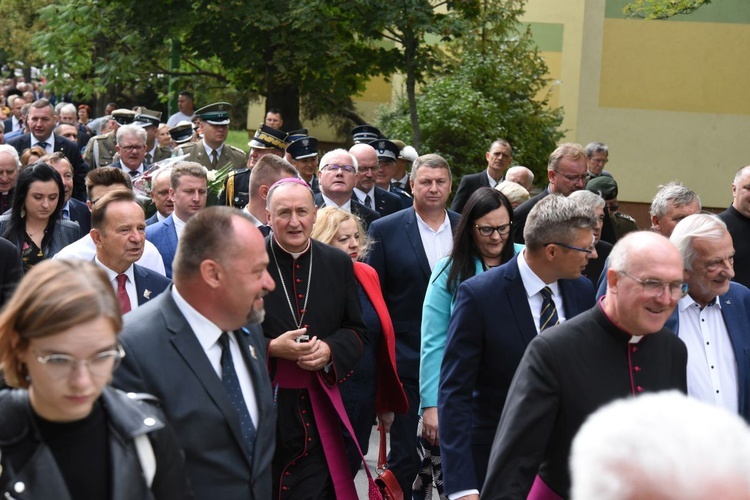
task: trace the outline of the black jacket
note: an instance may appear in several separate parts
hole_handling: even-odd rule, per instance
[[[174,433],[165,423],[166,419],[159,409],[144,402],[149,396],[129,394],[107,386],[100,397],[107,415],[110,457],[113,476],[110,480],[112,491],[112,500],[151,499],[179,499],[192,498],[189,488],[183,456]],[[0,447],[2,470],[0,474],[0,493],[3,498],[45,500],[49,499],[64,500],[70,499],[65,481],[50,450],[41,439],[26,390],[6,390],[0,391]],[[156,462],[156,471],[151,489],[146,485],[134,439],[144,433],[148,435]]]

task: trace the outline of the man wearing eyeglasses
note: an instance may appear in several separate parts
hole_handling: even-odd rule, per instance
[[[678,390],[684,393],[687,389],[686,373],[687,351],[684,344],[664,326],[684,292],[682,256],[673,244],[661,235],[646,231],[629,233],[615,245],[610,256],[607,294],[597,305],[576,317],[541,333],[530,342],[516,371],[494,441],[482,498],[567,498],[571,494],[568,462],[572,440],[587,417],[600,407],[614,400],[653,391]]]
[[[538,334],[591,308],[594,304],[594,289],[591,282],[581,274],[590,260],[597,257],[594,244],[596,221],[594,214],[563,196],[553,195],[542,200],[531,210],[526,227],[526,248],[504,265],[465,281],[459,287],[456,295],[454,311],[450,321],[438,392],[438,418],[445,491],[451,500],[459,498],[477,498],[484,481],[494,436],[513,376],[527,346]]]
[[[335,149],[325,154],[321,159],[319,169],[319,182],[321,192],[315,195],[315,205],[319,208],[327,206],[339,207],[358,216],[367,227],[381,216],[378,212],[361,204],[353,194],[358,172],[358,163],[356,158],[344,149]]]
[[[551,194],[558,194],[566,197],[574,192],[585,188],[587,179],[587,166],[585,152],[581,144],[571,143],[564,143],[556,148],[549,157],[547,173],[548,172],[549,185],[543,191],[517,207],[514,211],[514,239],[516,243],[524,243],[524,227],[530,211],[541,200]]]
[[[612,177],[611,173],[603,169],[608,162],[608,148],[606,144],[599,142],[592,142],[587,145],[585,149],[586,154],[587,170],[588,180],[601,176],[605,176]]]
[[[143,209],[137,202],[133,191],[123,187],[107,193],[98,200],[91,215],[92,230],[90,234],[96,246],[95,263],[105,270],[115,291],[122,314],[133,310],[159,295],[168,287],[170,281],[162,275],[136,264],[143,254],[145,246],[145,215]]]
[[[146,151],[147,132],[139,126],[134,124],[129,124],[119,127],[116,133],[116,149],[120,156],[119,160],[113,162],[111,166],[117,168],[121,169],[132,178],[143,174],[146,168],[144,162]]]
[[[677,224],[669,240],[681,251],[685,264],[686,281],[689,286],[687,294],[679,300],[678,306],[665,326],[677,334],[687,347],[689,353],[687,371],[688,395],[741,415],[745,420],[750,421],[750,359],[747,354],[750,350],[750,335],[747,330],[750,319],[750,290],[742,284],[731,281],[735,274],[733,268],[735,253],[732,238],[724,222],[716,216],[707,214],[695,214],[687,217]]]
[[[398,148],[393,142],[386,140],[379,140],[369,144],[357,144],[350,148],[349,153],[356,158],[358,165],[358,171],[354,193],[358,201],[367,207],[378,212],[381,217],[397,212],[403,208],[400,197],[376,185],[376,177],[379,173],[381,156],[395,163],[395,159],[398,154]]]

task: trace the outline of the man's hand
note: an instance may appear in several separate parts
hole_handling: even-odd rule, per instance
[[[307,344],[310,349],[297,359],[297,363],[300,368],[311,371],[315,371],[323,369],[330,361],[331,357],[330,347],[324,342],[320,340],[316,337],[312,337]]]
[[[296,339],[301,336],[306,334],[307,330],[306,328],[296,330],[288,331],[276,338],[270,341],[268,348],[270,356],[289,360],[293,361],[297,361],[300,357],[310,353],[313,348],[312,342],[304,343],[297,343]]]
[[[438,416],[437,407],[428,407],[423,410],[422,419],[422,437],[434,446],[439,445],[438,432]]]

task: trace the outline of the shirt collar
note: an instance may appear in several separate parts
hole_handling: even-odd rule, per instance
[[[525,259],[525,248],[524,251],[519,252],[517,261],[521,278],[528,297],[531,297],[540,292],[545,287],[549,287],[553,295],[559,295],[559,285],[557,281],[547,284],[535,274],[528,264]]]
[[[369,195],[371,200],[372,200],[374,207],[374,200],[375,186],[373,186],[370,191],[366,192],[363,191],[356,187],[354,188],[354,192],[358,200],[363,204],[365,204],[365,198],[368,194]]]
[[[115,281],[117,276],[120,274],[123,274],[127,276],[129,282],[135,284],[134,277],[134,269],[132,264],[122,273],[118,273],[114,271],[102,263],[98,258],[98,256],[95,256],[95,263],[101,267],[106,273],[108,277],[109,281]]]
[[[207,156],[211,159],[211,153],[214,149],[209,146],[204,142],[203,141],[203,146]],[[220,157],[223,150],[224,145],[222,142],[222,145],[217,148],[216,149],[218,156]]]
[[[337,204],[332,200],[325,195],[326,194],[321,193],[322,196],[325,204],[327,206],[333,207],[337,207],[345,210],[346,211],[351,213],[351,198],[347,199],[347,200],[344,204],[340,206]]]
[[[446,229],[446,228],[450,229],[450,219],[447,215],[447,211],[444,210],[444,219],[437,231],[433,231],[429,224],[423,220],[417,211],[415,209],[415,213],[418,224],[423,228],[435,233],[439,233]]]
[[[700,307],[700,305],[688,294],[679,300],[677,305],[679,312],[683,312],[689,308],[694,304]],[[707,307],[713,306],[714,305],[718,305],[721,310],[721,302],[719,301],[717,296],[709,303]]]
[[[193,331],[204,351],[206,351],[215,345],[221,335],[222,330],[190,305],[179,293],[176,286],[172,286],[171,291],[173,299]]]

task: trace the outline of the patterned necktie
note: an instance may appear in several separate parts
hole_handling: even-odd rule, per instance
[[[372,202],[372,200],[369,194],[368,193],[365,197],[364,202],[365,200],[365,204],[368,208],[373,209]]]
[[[39,141],[37,144],[37,145],[46,151],[46,149],[48,145],[48,143],[44,141]]]
[[[146,165],[150,165],[152,162],[152,157],[150,153],[146,153],[145,157],[144,158],[144,162]]]
[[[256,429],[243,396],[237,374],[235,370],[229,343],[229,336],[227,332],[222,332],[219,340],[222,350],[221,358],[222,382],[226,390],[232,404],[238,413],[242,435],[247,448],[248,455],[252,461],[256,433]]]
[[[131,177],[132,178],[133,178],[139,175],[141,173],[137,170],[139,169],[134,169],[136,170],[129,170],[129,172],[128,172]]]
[[[542,295],[542,304],[540,318],[540,332],[544,331],[545,329],[558,324],[559,320],[555,304],[552,298],[552,293],[549,287],[545,286],[540,292]]]
[[[216,169],[216,168],[218,161],[218,154],[217,150],[213,149],[211,153],[211,161],[212,169]]]
[[[116,278],[117,282],[117,297],[121,312],[121,315],[131,311],[131,303],[125,285],[127,280],[127,276],[123,274],[118,274]]]

